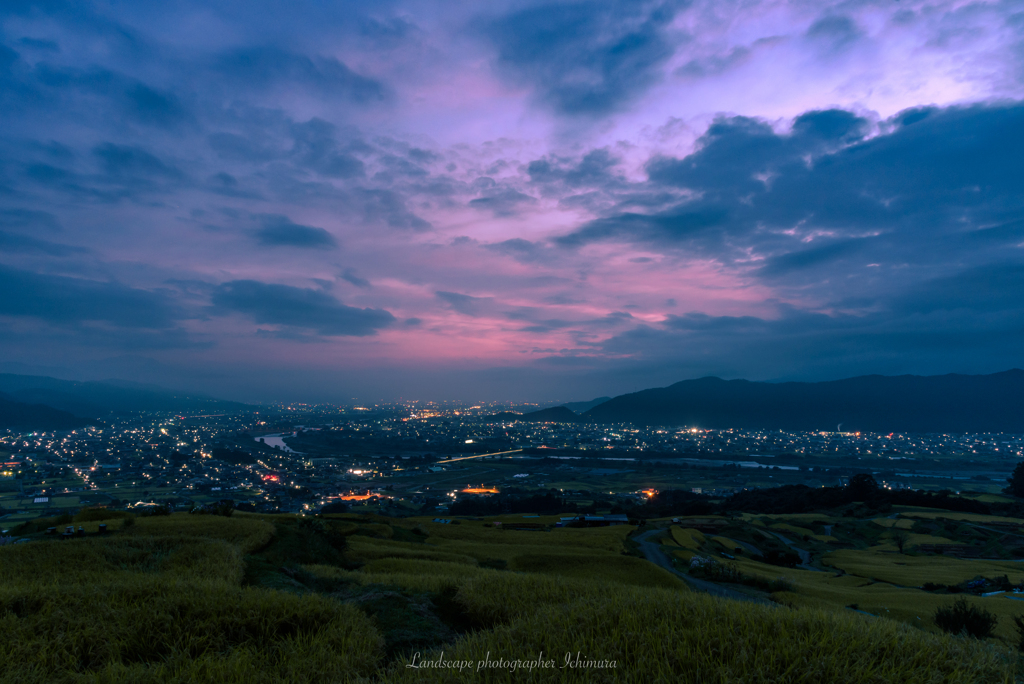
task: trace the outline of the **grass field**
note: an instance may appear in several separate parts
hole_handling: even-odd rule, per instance
[[[864,592],[863,610],[908,622],[912,605],[901,592],[917,592],[848,575],[780,568],[741,557],[735,562],[746,572],[790,579],[795,592],[779,592],[785,605],[740,604],[691,593],[681,579],[624,551],[629,527],[516,531],[493,526],[493,519],[438,526],[427,519],[392,519],[349,515],[320,519],[235,513],[231,518],[182,514],[108,520],[110,532],[62,542],[44,535],[29,543],[0,549],[0,682],[208,682],[212,683],[473,681],[830,682],[1012,682],[1016,659],[1001,642],[980,643],[832,607],[846,591]],[[677,553],[717,541],[677,525],[667,533]],[[549,669],[478,665],[483,658],[533,660],[542,652],[556,663]],[[473,663],[461,671],[407,666],[442,657]],[[593,662],[589,667],[566,667],[568,653]]]

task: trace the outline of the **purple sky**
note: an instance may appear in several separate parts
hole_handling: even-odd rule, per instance
[[[821,380],[871,373],[993,372],[1024,364],[1024,3],[1014,2],[451,2],[8,2],[0,16],[0,371],[83,379],[122,378],[249,400],[447,399],[582,400],[703,376]]]

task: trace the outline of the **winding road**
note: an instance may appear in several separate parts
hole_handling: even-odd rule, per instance
[[[682,579],[692,588],[697,591],[728,599],[772,605],[778,605],[768,599],[750,595],[742,592],[727,588],[712,582],[692,577],[675,569],[670,559],[662,549],[660,544],[647,540],[662,530],[652,529],[633,538],[639,545],[641,550],[648,561],[671,572]]]

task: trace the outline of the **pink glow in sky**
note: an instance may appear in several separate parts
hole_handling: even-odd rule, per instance
[[[1024,279],[1024,196],[1020,160],[1024,145],[1024,15],[1016,2],[414,2],[298,4],[182,1],[166,3],[15,3],[0,10],[0,371],[155,382],[244,400],[432,398],[587,399],[708,374],[755,379],[827,379],[863,373],[991,372],[1024,363],[1019,343]]]

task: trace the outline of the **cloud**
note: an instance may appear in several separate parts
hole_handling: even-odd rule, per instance
[[[823,46],[823,52],[837,54],[845,51],[863,37],[863,32],[850,17],[839,15],[829,15],[819,19],[810,26],[805,34],[808,39]]]
[[[368,289],[372,288],[371,283],[367,280],[358,276],[354,270],[350,268],[346,268],[341,275],[342,279],[359,288]]]
[[[745,63],[751,59],[751,49],[740,46],[732,49],[723,55],[714,55],[690,60],[675,70],[674,74],[680,77],[694,79],[716,76]]]
[[[373,335],[394,323],[395,319],[391,313],[382,309],[348,307],[323,291],[248,280],[236,280],[221,284],[213,291],[212,300],[215,312],[224,315],[228,313],[239,313],[248,317],[258,324],[266,324],[313,331],[322,336],[351,336],[360,337]]]
[[[696,312],[667,318],[662,325],[639,325],[601,342],[591,354],[590,365],[621,373],[634,380],[646,377],[654,385],[662,386],[674,380],[706,375],[767,380],[834,379],[872,373],[888,374],[949,372],[988,373],[1020,365],[1016,341],[1024,331],[1024,307],[1019,305],[1014,309],[982,316],[966,310],[929,312],[888,310],[861,316],[819,314],[781,307],[777,318],[714,316]]]
[[[365,168],[363,162],[349,152],[340,150],[336,137],[336,127],[332,124],[316,117],[306,122],[292,125],[291,131],[294,141],[293,153],[299,164],[329,178],[355,178],[364,176]]]
[[[499,217],[515,215],[517,208],[524,204],[532,204],[536,202],[536,198],[507,187],[501,187],[486,192],[484,196],[471,200],[468,205],[474,208],[492,211],[494,215]]]
[[[493,302],[493,298],[487,297],[477,297],[454,292],[442,291],[436,291],[435,296],[446,303],[453,310],[467,316],[477,316],[482,314],[487,307]]]
[[[89,250],[80,247],[61,244],[33,237],[0,231],[0,251],[12,253],[17,252],[38,252],[53,256],[64,256],[83,253]]]
[[[171,327],[175,319],[182,315],[166,294],[127,286],[114,282],[104,282],[64,276],[34,273],[0,265],[0,315],[31,318],[55,324],[70,325],[101,322],[127,328],[163,329]]]
[[[138,83],[127,88],[125,94],[128,111],[135,119],[143,123],[164,128],[173,128],[187,119],[187,113],[175,95],[171,93],[160,92],[142,83]]]
[[[184,173],[174,166],[166,163],[142,147],[130,145],[119,145],[107,142],[94,147],[92,151],[99,161],[102,169],[109,179],[130,186],[142,186],[149,185],[154,181],[180,181],[184,179]]]
[[[511,239],[496,243],[486,244],[484,248],[497,253],[509,256],[521,262],[526,263],[540,262],[549,258],[548,250],[540,244],[520,238],[511,238]]]
[[[327,231],[321,228],[293,223],[288,217],[282,215],[266,214],[259,217],[263,225],[254,234],[261,245],[271,247],[294,247],[308,249],[337,249],[337,243],[334,237]]]
[[[357,188],[352,191],[357,201],[361,202],[365,219],[369,222],[381,222],[393,228],[408,229],[420,231],[429,229],[431,224],[408,210],[405,199],[397,192],[386,189],[375,189]]]
[[[329,99],[339,99],[358,104],[365,104],[384,100],[387,96],[387,89],[381,82],[356,73],[336,58],[327,56],[310,56],[271,46],[253,46],[239,49],[224,53],[213,64],[214,73],[226,79],[232,86],[242,85],[253,88],[307,89]]]
[[[620,160],[611,154],[608,149],[602,148],[589,151],[579,159],[575,160],[552,156],[532,161],[527,166],[527,172],[532,183],[557,187],[561,189],[568,188],[595,187],[604,188],[624,186],[624,180],[620,175],[613,173],[613,169],[619,164]]]
[[[606,0],[587,3],[556,3],[528,8],[497,19],[486,30],[498,50],[497,67],[514,80],[531,84],[538,99],[564,115],[600,115],[622,107],[660,79],[660,69],[674,50],[665,30],[681,3]]]
[[[59,220],[51,213],[46,211],[13,208],[0,210],[0,226],[10,228],[29,228],[35,230],[45,230],[51,232],[58,232],[62,229]]]
[[[722,117],[709,127],[692,154],[682,158],[655,156],[646,165],[649,181],[639,189],[649,193],[664,188],[683,193],[686,199],[654,211],[613,212],[585,223],[554,242],[571,249],[595,242],[627,243],[662,252],[714,260],[737,273],[772,283],[774,287],[818,288],[814,293],[828,301],[848,297],[853,290],[870,299],[946,273],[953,262],[963,267],[1024,257],[1019,245],[1024,244],[1024,169],[1017,161],[1024,153],[1024,104],[966,106],[906,112],[877,123],[843,110],[809,112],[795,119],[791,131],[779,133],[760,120],[742,117]]]

